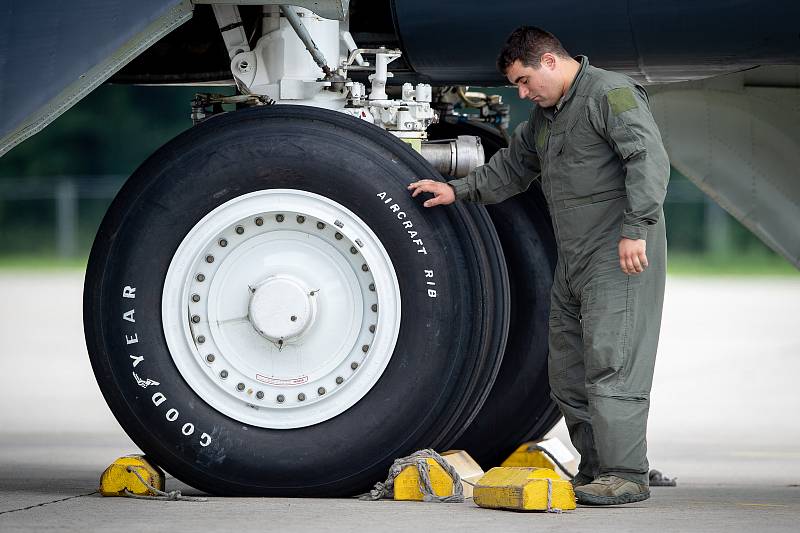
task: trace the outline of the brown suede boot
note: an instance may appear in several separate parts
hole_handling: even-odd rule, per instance
[[[650,497],[649,487],[612,475],[601,475],[590,483],[576,488],[575,493],[577,502],[583,505],[616,505],[643,501]]]
[[[571,481],[573,488],[581,487],[590,483],[593,481],[593,478],[588,475],[578,472]]]

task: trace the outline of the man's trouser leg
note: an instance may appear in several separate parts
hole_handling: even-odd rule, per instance
[[[602,254],[592,264],[582,295],[582,310],[586,375],[586,386],[589,399],[589,413],[599,461],[600,474],[612,474],[642,484],[648,484],[648,470],[646,433],[650,394],[660,327],[663,302],[665,273],[665,241],[656,238],[647,248],[650,265],[641,275],[629,276],[620,270],[618,252]]]
[[[551,303],[549,323],[549,377],[553,398],[558,404],[565,419],[572,443],[581,456],[579,472],[592,479],[599,473],[598,456],[596,452],[589,408],[589,400],[585,384],[585,375],[582,332],[580,317],[580,302],[570,291],[566,281],[563,263],[559,259],[554,278],[554,283],[551,294]]]

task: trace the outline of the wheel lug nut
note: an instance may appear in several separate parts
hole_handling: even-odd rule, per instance
[[[377,304],[373,304],[371,307],[371,308],[373,312],[377,312],[378,308],[378,306]]]
[[[226,379],[228,376],[228,371],[226,370],[222,370],[219,374],[222,379]]]
[[[206,340],[204,336],[201,335],[197,337],[197,343],[199,344],[203,344],[205,341]]]
[[[374,325],[370,325],[369,330],[371,333],[375,333],[376,329],[376,326]]]
[[[337,240],[341,240],[343,237],[343,235],[341,233],[337,232],[335,233],[335,237]]]
[[[280,214],[279,214],[275,217],[277,222],[283,222],[285,218],[284,215]]]
[[[318,392],[319,395],[324,395],[326,393],[326,389],[324,387],[320,387],[317,392]]]
[[[263,222],[263,218],[259,217],[258,216],[255,220],[255,224],[258,226],[262,226],[264,221]]]
[[[196,279],[198,282],[202,282],[206,279],[205,278],[204,274],[200,273],[198,275],[197,273]]]
[[[317,224],[317,228],[321,230],[325,228],[325,224],[322,222],[318,222]]]
[[[372,282],[369,286],[369,290],[374,292],[375,290],[375,284],[373,283]]]
[[[352,362],[351,364],[351,368],[352,370],[356,370],[358,367],[359,366],[357,362]]]
[[[244,231],[245,231],[243,226],[238,226],[235,228],[235,232],[240,235],[244,233]]]
[[[362,264],[362,271],[366,272],[369,271],[369,268],[367,264]]]
[[[206,258],[206,262],[209,263],[213,263],[214,261],[214,256],[212,255],[207,255]]]
[[[262,399],[264,398],[264,394],[263,391],[257,391],[256,395],[257,399],[261,400]]]
[[[215,360],[215,355],[213,354],[209,354],[206,356],[206,360],[210,363],[213,363]]]
[[[277,402],[279,403],[283,403],[285,400],[285,396],[281,394],[277,396]]]
[[[294,322],[295,321],[297,320],[297,317],[293,315],[293,316],[290,317],[290,320]]]
[[[220,239],[218,242],[219,246],[221,247],[225,247],[228,245],[228,241],[225,239]]]
[[[297,398],[298,398],[299,401],[303,401],[307,398],[306,397],[304,393],[300,393]]]
[[[351,247],[350,250],[351,254],[357,254],[358,251],[357,250],[355,247]]]
[[[192,297],[192,301],[196,303],[200,301],[201,298],[200,297],[198,294],[193,294]]]
[[[239,391],[243,391],[245,388],[245,384],[240,382],[240,383],[237,384],[237,390]]]
[[[369,349],[369,345],[363,345],[362,347],[362,351],[366,353]]]
[[[193,323],[199,323],[201,319],[200,320],[200,316],[196,315],[193,315],[191,319]]]
[[[297,222],[301,224],[305,222],[305,217],[301,215],[298,215],[296,218]]]
[[[336,379],[336,383],[338,384],[342,384],[344,380],[343,377],[339,376]]]

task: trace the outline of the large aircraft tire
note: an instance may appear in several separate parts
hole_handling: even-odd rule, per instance
[[[465,449],[485,468],[497,466],[522,443],[543,437],[562,417],[551,397],[547,371],[549,302],[556,257],[555,240],[545,200],[538,183],[533,183],[529,190],[499,204],[486,206],[500,239],[508,268],[511,292],[511,323],[502,366],[487,399],[475,418],[455,445],[458,449]],[[484,124],[443,120],[427,130],[432,139],[454,138],[460,135],[473,135],[481,138],[487,160],[507,143],[495,128]]]
[[[84,290],[84,320],[87,346],[96,379],[113,414],[137,446],[172,475],[206,492],[230,495],[329,496],[357,494],[383,478],[392,460],[426,446],[449,447],[476,413],[499,367],[509,320],[507,286],[500,247],[490,225],[462,204],[429,210],[407,193],[406,185],[417,178],[441,179],[427,162],[387,132],[341,113],[296,106],[276,106],[233,112],[207,120],[162,147],[131,176],[105,216],[91,252]]]

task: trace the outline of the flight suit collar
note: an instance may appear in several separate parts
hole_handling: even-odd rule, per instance
[[[551,108],[546,108],[545,110],[547,114],[552,116],[554,113],[559,112],[568,101],[572,98],[588,67],[589,61],[587,57],[582,55],[579,55],[574,58],[580,62],[580,66],[575,78],[571,84],[567,92],[562,97],[556,105]]]

